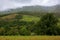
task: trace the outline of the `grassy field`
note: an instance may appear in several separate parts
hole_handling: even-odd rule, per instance
[[[40,18],[35,16],[28,15],[24,15],[22,20],[25,21],[30,22],[28,21],[32,21],[36,22],[40,20]]]
[[[60,36],[0,36],[0,40],[60,40]]]

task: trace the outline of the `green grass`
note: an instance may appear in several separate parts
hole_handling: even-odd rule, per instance
[[[60,36],[0,36],[0,40],[60,40]]]
[[[40,18],[35,16],[25,15],[24,15],[22,20],[25,21],[30,22],[31,21],[35,21],[33,22],[37,21],[36,22],[40,20]]]

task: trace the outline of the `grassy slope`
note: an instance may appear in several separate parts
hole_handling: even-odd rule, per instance
[[[23,19],[21,20],[29,22],[32,21],[36,22],[39,21],[40,18],[35,16],[25,15],[23,15]]]
[[[22,21],[28,21],[26,22],[35,21],[33,22],[38,21],[39,21],[40,18],[35,16],[27,15],[22,15],[23,17]],[[18,14],[11,14],[6,16],[0,17],[3,19],[9,19],[16,18],[14,17]]]

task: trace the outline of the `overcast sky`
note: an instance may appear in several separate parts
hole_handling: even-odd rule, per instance
[[[4,10],[12,8],[22,7],[25,6],[37,5],[44,6],[52,6],[57,4],[60,4],[59,1],[60,3],[60,0],[0,0],[0,10]]]

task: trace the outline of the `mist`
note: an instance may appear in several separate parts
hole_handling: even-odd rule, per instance
[[[60,2],[59,4],[60,0],[0,0],[0,10],[4,10],[8,9],[21,7],[26,6],[32,6],[36,5],[45,6],[52,6],[60,4]]]

